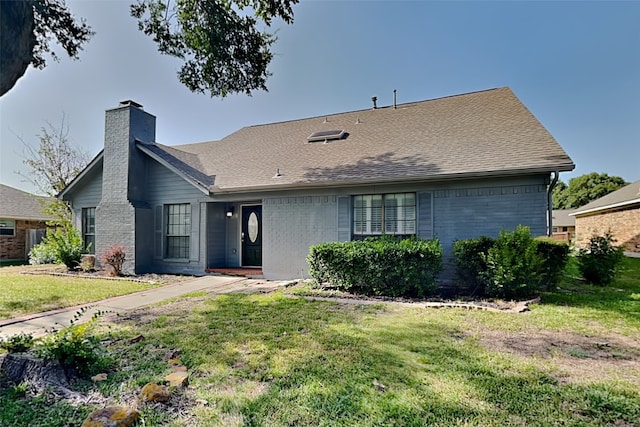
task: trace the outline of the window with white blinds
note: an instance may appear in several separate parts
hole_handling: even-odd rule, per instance
[[[396,193],[394,194],[353,196],[353,231],[354,235],[379,235],[383,234],[398,235],[410,235],[416,233],[416,198],[415,193]]]

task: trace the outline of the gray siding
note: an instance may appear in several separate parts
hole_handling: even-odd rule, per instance
[[[308,266],[305,259],[311,245],[338,239],[338,225],[337,196],[306,196],[304,197],[287,197],[267,198],[263,199],[263,272],[266,278],[273,279],[287,279],[304,277],[308,276]]]
[[[443,246],[445,270],[441,276],[444,281],[451,280],[454,274],[451,253],[452,241],[482,235],[497,236],[502,229],[512,229],[521,224],[530,227],[533,235],[544,235],[546,228],[546,175],[532,177],[443,182],[429,185],[387,186],[376,188],[355,188],[348,193],[344,190],[334,195],[316,195],[271,197],[263,199],[263,272],[267,279],[292,279],[309,275],[306,257],[310,246],[321,242],[349,240],[350,235],[345,235],[344,226],[351,213],[350,196],[360,194],[385,193],[415,191],[417,195],[417,234],[422,239],[438,238]]]
[[[201,205],[206,198],[204,194],[176,174],[154,160],[148,159],[146,167],[147,173],[147,189],[145,201],[153,213],[148,225],[148,235],[153,237],[153,243],[149,238],[146,242],[145,252],[155,254],[151,261],[150,270],[157,272],[181,274],[203,274],[206,267],[206,247],[203,243],[206,238],[206,224],[207,212]],[[166,204],[180,204],[187,203],[191,205],[191,236],[190,240],[191,252],[188,260],[172,260],[164,259],[164,214],[162,210]]]
[[[225,215],[225,205],[221,203],[209,203],[207,206],[207,243],[208,249],[207,268],[226,267],[226,223],[227,219]]]

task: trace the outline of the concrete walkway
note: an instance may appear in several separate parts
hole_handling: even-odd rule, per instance
[[[116,314],[158,303],[173,298],[194,292],[203,291],[214,294],[237,293],[253,293],[270,291],[282,286],[285,282],[268,282],[264,280],[225,276],[203,276],[186,281],[130,294],[72,307],[34,314],[12,319],[0,320],[0,336],[5,338],[22,332],[40,336],[53,329],[59,329],[69,326],[70,322],[82,307],[90,307],[81,318],[85,321],[90,320],[93,314],[99,311]]]

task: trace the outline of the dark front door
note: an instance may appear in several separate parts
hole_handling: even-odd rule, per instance
[[[242,206],[242,231],[241,235],[242,243],[242,266],[262,266],[262,234],[261,211],[261,206]]]

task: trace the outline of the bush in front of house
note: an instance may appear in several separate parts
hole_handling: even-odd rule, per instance
[[[490,249],[495,245],[495,239],[487,236],[481,236],[476,238],[457,240],[453,242],[453,252],[455,260],[456,274],[460,284],[461,285],[457,287],[470,295],[484,295],[484,290],[485,282],[482,275],[487,269],[486,258]]]
[[[33,265],[52,264],[56,262],[56,253],[55,248],[50,242],[44,241],[32,247],[29,253],[29,264]]]
[[[34,263],[41,263],[36,261],[37,254],[49,254],[53,252],[54,262],[59,263],[63,263],[70,270],[74,269],[79,265],[84,248],[82,238],[77,230],[69,224],[49,231],[40,245],[35,246],[36,252],[36,256],[30,257],[30,263],[33,257]]]
[[[318,285],[326,283],[343,290],[366,295],[420,297],[433,294],[436,288],[436,279],[442,268],[442,248],[438,240],[419,240],[414,238],[401,240],[391,237],[384,236],[380,238],[369,238],[359,241],[322,243],[311,247],[307,258],[310,268],[310,273]]]
[[[509,299],[517,299],[538,295],[542,281],[541,273],[544,260],[537,250],[537,246],[528,227],[519,225],[514,231],[502,230],[495,243],[489,250],[486,256],[487,269],[482,275],[485,282],[485,291],[488,296]]]
[[[537,251],[542,258],[541,275],[541,280],[547,291],[552,291],[557,287],[560,277],[566,266],[569,259],[570,249],[569,245],[565,242],[556,241],[550,238],[545,237],[535,239],[534,241],[537,247]]]
[[[122,268],[126,258],[126,254],[122,245],[115,245],[108,248],[102,255],[102,262],[107,265],[111,266],[113,270],[112,274],[115,276],[120,276],[122,273]]]
[[[578,264],[580,273],[588,283],[604,286],[612,282],[623,259],[623,249],[614,245],[616,241],[610,232],[606,232],[603,237],[595,235],[590,238],[589,243],[586,248],[582,248],[577,252]]]

